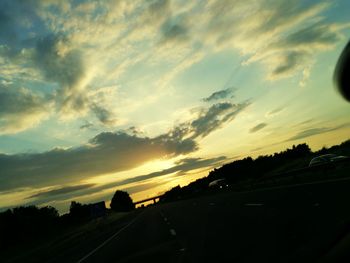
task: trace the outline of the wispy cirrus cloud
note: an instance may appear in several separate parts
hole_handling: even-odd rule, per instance
[[[286,107],[278,107],[266,113],[265,116],[268,118],[273,117],[279,114],[286,109],[284,108]]]
[[[333,23],[326,20],[322,15],[333,6],[329,3],[305,3],[301,1],[296,2],[286,1],[273,2],[269,1],[213,1],[208,5],[209,19],[209,34],[207,38],[211,41],[226,47],[231,44],[241,52],[248,57],[245,63],[260,62],[267,66],[267,78],[272,80],[289,77],[301,72],[311,67],[314,62],[315,54],[334,48],[336,43],[340,41],[343,36],[342,30],[349,27],[349,23]],[[230,27],[229,24],[234,24],[234,27]]]
[[[286,140],[287,141],[291,141],[303,139],[316,135],[338,130],[348,127],[350,127],[350,123],[344,123],[342,124],[337,126],[331,127],[323,127],[311,128],[303,130],[299,132],[293,136]]]
[[[210,168],[213,166],[218,165],[220,164],[227,159],[224,155],[219,157],[206,159],[200,158],[187,158],[177,161],[173,167],[169,168],[159,171],[154,172],[144,175],[136,176],[132,178],[124,180],[116,183],[120,185],[138,182],[170,174],[175,173],[178,175],[182,175],[190,171],[202,168]]]
[[[260,123],[250,129],[249,131],[250,133],[254,133],[258,131],[263,129],[264,128],[269,124],[266,123]]]
[[[53,197],[61,195],[71,194],[71,193],[83,190],[92,188],[95,185],[93,184],[79,184],[81,185],[76,185],[64,186],[50,190],[45,191],[41,191],[28,197],[27,199],[34,198],[42,198]]]

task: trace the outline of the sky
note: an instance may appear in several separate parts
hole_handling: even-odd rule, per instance
[[[108,203],[116,189],[128,191],[134,201],[160,194],[177,185],[184,185],[207,174],[213,168],[240,158],[272,153],[305,141],[314,149],[339,143],[350,138],[350,106],[337,92],[332,81],[335,64],[350,35],[349,0],[314,1],[310,0],[211,0],[203,1],[173,0],[154,0],[144,1],[112,0],[100,1],[0,0],[0,209],[21,205],[51,205],[63,212],[67,211],[72,200],[86,203],[104,200]]]

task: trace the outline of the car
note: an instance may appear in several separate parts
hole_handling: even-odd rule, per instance
[[[209,183],[209,187],[212,188],[221,188],[219,189],[225,188],[229,186],[227,182],[226,183],[226,179],[219,179],[215,180]]]
[[[335,162],[342,161],[346,159],[349,159],[349,157],[345,156],[341,156],[334,154],[326,154],[324,155],[320,155],[322,156],[315,157],[310,161],[309,166],[309,167],[314,166],[325,164],[333,163]]]

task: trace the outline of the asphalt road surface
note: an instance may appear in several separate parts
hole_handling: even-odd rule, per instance
[[[187,200],[153,206],[145,209],[121,229],[106,240],[82,256],[78,262],[316,262],[335,246],[348,232],[350,224],[350,180],[339,180],[341,181],[293,186],[239,193],[229,192]]]

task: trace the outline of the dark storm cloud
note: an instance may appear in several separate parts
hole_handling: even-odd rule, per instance
[[[249,130],[250,133],[254,133],[264,128],[269,124],[266,123],[261,123],[253,127]]]
[[[287,140],[285,141],[290,141],[302,139],[316,135],[333,131],[348,127],[350,126],[350,123],[345,123],[338,126],[332,127],[326,127],[314,128],[308,129],[301,131]]]
[[[208,97],[203,99],[203,101],[210,102],[217,100],[229,98],[228,97],[233,93],[233,89],[231,88],[227,88],[229,89],[224,89],[213,93]]]
[[[33,198],[45,198],[50,197],[67,194],[78,191],[91,188],[95,185],[93,184],[81,184],[83,185],[79,185],[67,186],[58,188],[51,190],[46,191],[42,191],[33,195],[32,195],[26,199]]]

